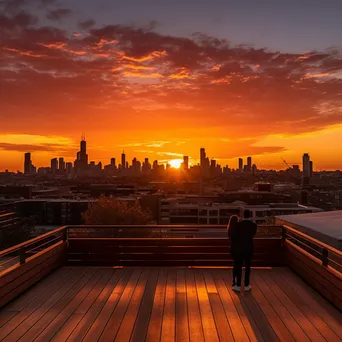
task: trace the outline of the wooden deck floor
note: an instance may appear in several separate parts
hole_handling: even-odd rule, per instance
[[[227,341],[341,341],[342,331],[342,314],[335,309],[287,268],[259,269],[252,269],[252,293],[234,293],[231,289],[231,269],[217,268],[196,269],[170,268],[127,268],[121,269],[101,268],[63,267],[53,273],[0,311],[0,341],[7,341],[138,341],[192,341],[196,342]]]

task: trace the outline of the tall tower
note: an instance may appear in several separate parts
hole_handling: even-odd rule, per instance
[[[65,170],[65,162],[63,157],[59,158],[59,170],[60,172],[64,172]]]
[[[200,164],[201,168],[203,168],[205,164],[206,156],[205,148],[200,148]]]
[[[186,171],[187,170],[189,169],[189,157],[187,156],[183,156],[183,167]]]
[[[122,169],[126,168],[126,156],[124,152],[124,150],[121,156],[121,165]]]
[[[31,164],[32,166],[31,159],[31,153],[29,152],[27,153],[25,153],[24,158],[24,173],[26,174],[30,174],[31,172]]]
[[[311,184],[310,183],[311,169],[312,167],[310,161],[310,157],[308,153],[304,153],[306,154],[303,154],[303,165],[302,180],[302,184],[303,186]]]
[[[57,158],[53,158],[52,160],[51,158],[51,172],[54,174],[56,174],[58,167],[58,160]]]
[[[303,158],[303,177],[310,177],[310,157],[308,153],[304,153]]]
[[[239,158],[238,163],[239,166],[238,167],[241,172],[243,169],[243,159],[241,158]]]
[[[252,158],[249,156],[247,159],[247,165],[248,171],[251,171],[252,167]]]

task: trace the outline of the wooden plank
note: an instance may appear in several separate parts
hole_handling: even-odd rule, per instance
[[[106,341],[114,339],[119,329],[134,291],[139,279],[143,269],[137,268],[133,270],[133,274],[121,296],[120,300],[117,305],[108,322],[101,336],[99,341]]]
[[[179,269],[177,270],[176,285],[176,292],[179,293],[186,293],[185,275],[185,269]]]
[[[35,341],[38,342],[50,341],[61,329],[64,324],[69,320],[73,313],[96,284],[100,276],[98,269],[89,269],[88,272],[89,277],[83,287],[69,303],[56,315],[45,328],[36,339]]]
[[[255,299],[271,325],[278,337],[282,341],[294,341],[294,339],[282,321],[278,316],[276,312],[268,301],[255,282],[254,282],[252,276],[251,286],[252,284],[253,290],[252,288],[253,293],[252,294]]]
[[[12,289],[0,299],[0,308],[4,306],[11,301],[35,284],[41,280],[46,276],[62,265],[61,261],[57,255],[56,259],[52,258],[42,266],[42,269],[38,268],[34,275],[29,278],[24,280],[21,284],[16,287]],[[7,291],[10,289],[7,287]]]
[[[168,269],[166,289],[165,295],[165,299],[163,317],[161,336],[161,341],[164,342],[170,341],[170,342],[175,340],[175,307],[176,275],[176,271],[173,269]]]
[[[150,269],[144,269],[140,277],[131,299],[124,317],[122,321],[119,329],[117,334],[115,338],[116,341],[129,341],[131,337],[135,323],[139,310],[141,306],[142,300],[147,282],[151,271]]]
[[[202,322],[205,341],[217,341],[219,340],[214,319],[210,304],[209,298],[201,269],[198,269],[194,271],[195,273],[195,280],[200,310],[202,318]]]
[[[78,293],[88,281],[95,272],[90,269],[88,269],[77,281],[71,289],[42,317],[23,335],[19,341],[32,341],[36,339],[41,333],[49,324],[69,303]]]
[[[331,305],[322,297],[302,280],[294,274],[287,268],[280,268],[275,270],[286,282],[314,311],[338,336],[342,336],[342,327],[341,323],[342,319],[342,314]]]
[[[321,318],[315,310],[307,304],[305,300],[278,274],[279,270],[273,270],[272,277],[277,284],[281,284],[281,288],[287,295],[296,305],[305,316],[311,323],[321,334],[323,336],[329,341],[339,341],[338,337],[332,330]]]
[[[52,286],[39,297],[39,300],[34,301],[27,306],[12,319],[5,324],[0,331],[0,341],[4,338],[11,332],[19,325],[23,322],[51,297],[61,288],[62,288],[65,283],[71,280],[78,274],[85,269],[81,268],[72,273],[70,272],[66,274],[58,279],[56,281]]]
[[[283,289],[283,283],[276,283],[280,279],[275,277],[274,272],[266,270],[258,270],[258,274],[267,284],[274,294],[282,303],[291,314],[299,325],[310,339],[312,341],[322,342],[326,340],[319,332],[302,311],[296,306],[296,302],[294,298],[288,297]]]
[[[228,246],[208,246],[204,245],[196,246],[191,245],[189,246],[161,246],[157,245],[151,246],[148,245],[144,246],[122,246],[114,245],[112,246],[99,244],[91,244],[72,246],[68,253],[71,255],[90,253],[97,253],[102,252],[107,255],[114,255],[119,253],[126,254],[131,254],[136,253],[140,254],[145,253],[166,254],[170,253],[181,254],[186,253],[199,254],[203,253],[205,254],[216,253],[229,254],[230,250]],[[282,245],[273,243],[266,246],[260,246],[256,245],[253,251],[257,254],[271,254],[280,255],[279,249]]]
[[[73,277],[68,279],[70,280],[66,283],[62,284],[62,286],[50,297],[41,305],[40,305],[38,310],[33,311],[25,320],[20,322],[20,324],[16,326],[14,330],[2,340],[10,342],[12,341],[16,341],[28,331],[40,318],[44,316],[53,305],[64,296],[66,292],[68,292],[73,285],[78,281],[79,277],[79,273],[74,272]],[[85,271],[84,269],[81,273],[83,274]],[[24,309],[21,313],[25,313]],[[15,316],[18,317],[19,315]]]
[[[222,305],[226,315],[228,321],[235,341],[241,342],[250,340],[246,332],[245,327],[241,318],[244,311],[242,307],[239,298],[235,304],[233,298],[226,285],[222,277],[223,273],[229,276],[228,270],[224,269],[223,270],[217,269],[212,271],[213,278],[221,300]],[[233,296],[236,294],[232,294]]]
[[[24,295],[20,296],[7,305],[5,309],[9,311],[21,311],[28,305],[38,298],[47,290],[48,290],[51,285],[55,283],[55,281],[61,277],[64,277],[66,273],[70,272],[72,268],[63,266],[47,276],[43,281],[41,281],[31,288],[26,291]]]
[[[107,284],[113,273],[112,269],[99,269],[96,275],[96,280],[93,285],[91,291],[87,294],[83,300],[68,320],[53,338],[52,341],[65,341],[69,339],[73,340],[74,334],[72,339],[71,335],[84,316],[95,301],[99,294]]]
[[[187,298],[186,293],[180,292],[176,292],[176,316],[175,341],[180,342],[188,342],[190,337],[189,336],[189,326],[187,308]]]
[[[82,341],[85,336],[92,325],[101,311],[113,290],[115,286],[118,282],[123,272],[122,268],[115,270],[111,270],[111,277],[93,304],[88,311],[82,318],[81,320],[73,331],[68,340],[77,341]]]
[[[287,330],[291,333],[294,340],[301,342],[303,341],[308,342],[310,341],[307,336],[290,313],[284,306],[282,302],[279,299],[273,292],[265,282],[258,274],[258,272],[254,272],[254,278],[253,276],[254,281],[257,285],[274,310],[287,328]]]
[[[68,259],[68,266],[87,266],[102,267],[106,266],[111,267],[115,266],[138,267],[187,267],[191,266],[212,267],[222,266],[224,267],[233,265],[233,260],[166,260],[110,260],[106,259],[100,260],[96,260],[86,259],[82,260],[74,259]],[[275,259],[271,261],[267,260],[259,260],[253,259],[253,267],[271,267],[282,266],[284,265],[283,261]]]
[[[119,280],[119,281],[110,295],[108,299],[100,313],[93,324],[92,324],[83,341],[93,342],[98,340],[103,332],[107,323],[116,307],[119,302],[121,295],[124,291],[129,282],[130,279],[133,273],[133,269],[122,269],[123,272]]]
[[[0,328],[13,318],[16,314],[17,316],[17,312],[13,311],[7,311],[3,310],[5,311],[0,312]]]
[[[212,309],[219,338],[220,342],[227,342],[234,341],[234,337],[233,336],[223,307],[222,304],[220,297],[218,293],[210,293],[208,294]]]
[[[204,278],[208,294],[209,293],[217,293],[217,290],[216,285],[212,276],[211,271],[210,269],[203,269],[202,271]]]
[[[136,342],[145,341],[147,334],[149,324],[153,307],[156,288],[158,279],[159,269],[152,269],[150,274],[148,280],[141,303],[139,311],[137,315],[134,327],[131,338],[130,342]]]
[[[189,327],[190,341],[197,342],[204,342],[204,335],[200,311],[195,282],[194,275],[194,270],[190,269],[186,273],[186,281],[187,297],[188,311]]]
[[[148,326],[147,334],[146,338],[146,342],[159,342],[161,335],[163,313],[164,309],[165,295],[167,279],[167,268],[162,268],[159,273],[157,285],[153,301],[153,306],[150,320]]]

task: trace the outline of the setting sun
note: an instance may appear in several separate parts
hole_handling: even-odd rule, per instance
[[[172,168],[180,168],[180,167],[183,162],[183,160],[181,159],[173,159],[169,161],[169,165],[170,164]]]

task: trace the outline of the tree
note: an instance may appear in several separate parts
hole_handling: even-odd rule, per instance
[[[90,225],[143,225],[148,223],[151,219],[150,213],[142,209],[138,201],[130,201],[118,200],[110,198],[103,196],[101,196],[98,201],[89,204],[88,208],[82,215],[85,224]]]

